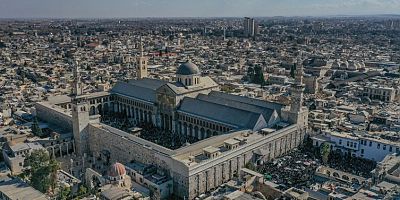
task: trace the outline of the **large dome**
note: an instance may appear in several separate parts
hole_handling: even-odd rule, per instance
[[[126,173],[125,166],[123,164],[116,162],[118,163],[113,164],[110,168],[108,173],[109,173],[108,175],[112,177],[116,177],[126,175]]]
[[[176,74],[183,75],[192,75],[199,74],[200,72],[199,68],[194,64],[190,62],[188,62],[181,64],[178,68]]]

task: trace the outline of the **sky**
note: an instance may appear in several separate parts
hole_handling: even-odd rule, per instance
[[[239,17],[248,16],[252,17],[285,16],[319,16],[342,15],[365,15],[388,14],[400,14],[400,0],[0,0],[0,18],[125,18],[148,17]]]

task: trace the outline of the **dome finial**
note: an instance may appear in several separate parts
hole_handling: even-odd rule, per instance
[[[186,63],[190,63],[191,61],[191,57],[188,55],[186,55]]]

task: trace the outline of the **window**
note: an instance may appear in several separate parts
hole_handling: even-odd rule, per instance
[[[372,141],[370,141],[369,146],[372,146]]]
[[[340,138],[339,142],[340,146],[342,144],[342,140]]]
[[[364,149],[361,149],[361,154],[364,154]]]
[[[386,150],[386,145],[383,145],[383,150]]]
[[[350,142],[348,140],[347,142],[347,146],[349,146]]]
[[[392,146],[389,146],[389,152],[392,152]]]
[[[357,143],[354,143],[354,148],[357,148]]]
[[[380,144],[377,144],[377,149],[380,149]]]

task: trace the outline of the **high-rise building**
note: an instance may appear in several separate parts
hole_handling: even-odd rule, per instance
[[[253,18],[245,17],[244,20],[244,36],[247,37],[254,37],[256,33],[256,23],[254,19]]]

